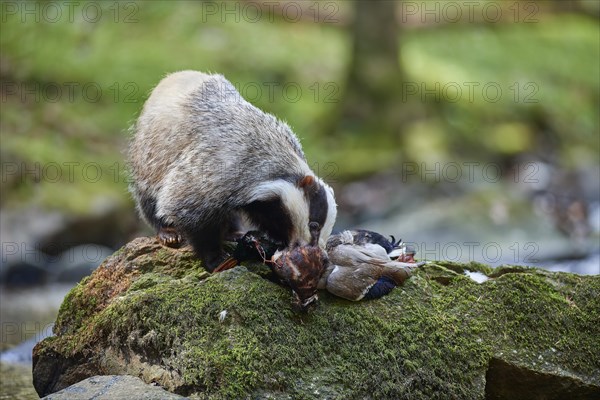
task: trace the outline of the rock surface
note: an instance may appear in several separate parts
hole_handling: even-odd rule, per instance
[[[183,399],[184,397],[168,392],[159,387],[146,384],[139,378],[125,375],[114,375],[112,376],[97,376],[91,377],[48,396],[44,397],[43,400],[87,400],[91,399],[98,400],[170,400]]]
[[[177,250],[161,247],[153,238],[136,239],[107,259],[91,276],[86,278],[66,296],[54,327],[55,336],[40,342],[33,351],[34,386],[40,395],[48,395],[94,375],[138,375],[145,383],[156,383],[171,392],[201,398],[321,398],[425,399],[434,398],[475,399],[502,399],[512,395],[518,381],[521,398],[600,398],[600,277],[548,272],[532,268],[508,266],[493,270],[484,265],[440,262],[420,268],[410,279],[382,299],[353,303],[322,292],[320,307],[308,314],[295,314],[290,307],[291,291],[260,276],[265,274],[261,266],[248,265],[210,276],[187,248]],[[486,274],[491,278],[480,284],[465,276],[465,269]]]

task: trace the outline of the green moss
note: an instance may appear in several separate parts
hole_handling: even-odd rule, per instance
[[[599,308],[600,279],[528,269],[508,271],[480,285],[462,274],[463,269],[489,271],[485,265],[438,262],[422,267],[401,287],[379,300],[353,303],[322,292],[320,306],[310,314],[297,314],[291,311],[289,290],[264,279],[242,267],[208,277],[186,253],[160,249],[152,254],[153,268],[140,261],[148,271],[135,278],[129,287],[99,312],[83,311],[83,318],[71,303],[85,304],[78,300],[89,281],[82,282],[66,299],[59,318],[81,326],[80,331],[58,336],[43,344],[61,354],[100,353],[103,348],[120,347],[125,354],[138,354],[180,376],[186,384],[177,390],[203,398],[242,398],[260,393],[274,397],[284,394],[293,398],[395,398],[420,399],[441,393],[450,398],[482,398],[485,385],[485,371],[492,356],[503,355],[542,369],[555,366],[599,380],[600,361],[596,351],[600,346],[597,312]],[[90,298],[86,306],[95,304]]]
[[[79,327],[86,318],[90,316],[95,309],[90,297],[86,296],[84,292],[85,283],[89,281],[90,277],[85,277],[82,281],[71,290],[65,297],[59,309],[58,315],[53,329],[55,334],[60,334],[67,333],[67,330],[71,330],[75,327]]]
[[[445,261],[441,260],[439,261],[435,261],[436,265],[442,266],[460,274],[462,274],[466,270],[474,272],[479,272],[490,275],[495,270],[488,265],[473,261],[466,263],[461,263],[450,261]]]

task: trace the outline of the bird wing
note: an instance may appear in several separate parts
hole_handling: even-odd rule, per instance
[[[337,296],[354,301],[362,299],[377,282],[383,276],[391,278],[396,284],[400,284],[408,278],[416,264],[412,264],[394,261],[389,258],[386,253],[382,254],[378,247],[385,251],[380,245],[366,245],[340,244],[331,249],[328,255],[333,269],[326,279],[326,286],[327,290]],[[386,288],[386,292],[379,295],[387,293],[391,288]]]
[[[334,295],[353,301],[361,300],[368,291],[376,282],[379,277],[379,272],[372,266],[368,264],[359,264],[352,267],[348,267],[336,265],[334,269],[327,279],[327,290]]]
[[[411,276],[412,272],[417,266],[417,264],[411,264],[393,261],[391,261],[383,267],[382,276],[386,276],[391,278],[399,285],[403,283],[407,279]]]
[[[354,245],[338,245],[328,253],[330,258],[334,264],[348,266],[352,266],[358,263],[366,263],[382,267],[401,268],[399,267],[409,268],[417,266],[412,263],[408,263],[391,260],[385,251],[381,246],[375,245],[360,246]]]
[[[371,243],[366,243],[366,244],[362,246],[358,246],[356,247],[361,247],[366,251],[367,251],[372,254],[377,256],[378,258],[385,259],[389,259],[389,257],[385,249],[385,248],[380,245]]]
[[[327,285],[327,281],[329,277],[332,273],[336,266],[334,264],[330,263],[329,263],[327,267],[321,276],[318,283],[317,288],[323,290],[321,289],[326,289]]]
[[[346,266],[352,266],[360,263],[364,263],[376,265],[380,265],[390,259],[388,258],[383,258],[379,255],[362,246],[348,244],[346,245],[341,245],[337,246],[329,252],[329,256],[334,264]]]

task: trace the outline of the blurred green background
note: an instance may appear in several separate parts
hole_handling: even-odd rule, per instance
[[[447,211],[459,217],[452,225],[480,214],[496,225],[536,217],[536,204],[552,227],[569,239],[597,238],[594,226],[598,206],[597,179],[599,162],[600,40],[598,1],[361,2],[341,1],[221,2],[82,2],[72,6],[49,2],[2,2],[1,62],[2,96],[1,106],[2,210],[58,211],[70,217],[96,215],[104,208],[119,209],[128,234],[105,244],[115,247],[139,231],[127,187],[125,156],[129,129],[154,85],[169,72],[190,69],[223,73],[255,105],[289,122],[301,140],[311,165],[335,187],[340,205],[339,228],[355,225],[382,226],[367,222],[411,213],[416,206],[451,198],[463,209]],[[465,178],[473,164],[475,179]],[[493,180],[482,168],[492,166]]]

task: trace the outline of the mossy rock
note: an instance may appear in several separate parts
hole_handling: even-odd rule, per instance
[[[489,267],[479,264],[435,263],[419,268],[405,284],[379,300],[348,302],[322,291],[319,308],[306,315],[292,312],[290,291],[241,266],[212,276],[204,271],[189,249],[166,249],[149,237],[133,241],[109,258],[66,296],[55,325],[55,336],[40,342],[34,350],[34,384],[40,396],[50,394],[93,375],[127,374],[140,377],[147,383],[155,382],[171,392],[203,399],[246,398],[317,399],[422,399],[441,398],[464,399],[503,398],[598,398],[600,394],[600,277],[548,272],[532,268],[508,268],[496,270],[495,277],[479,285],[461,272],[466,269],[492,275]]]

